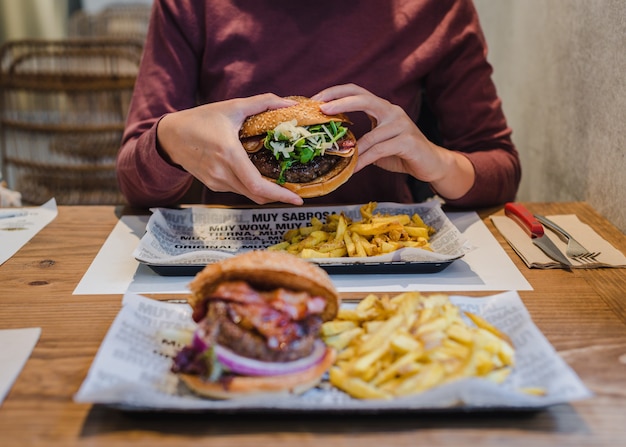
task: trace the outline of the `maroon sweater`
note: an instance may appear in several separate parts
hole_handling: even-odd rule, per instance
[[[466,153],[476,170],[476,182],[465,196],[447,203],[463,207],[490,206],[514,199],[520,179],[520,165],[491,75],[492,69],[486,59],[486,44],[471,0],[319,0],[312,2],[285,0],[252,1],[224,0],[199,1],[155,0],[143,58],[136,84],[118,160],[119,184],[130,204],[143,207],[172,205],[179,202],[192,183],[192,176],[185,171],[166,162],[157,152],[156,125],[162,115],[205,103],[269,92],[281,95],[312,95],[332,85],[354,83],[402,107],[411,118],[417,121],[424,100],[435,115],[442,146]],[[412,198],[406,176],[367,166],[334,192],[324,197],[305,200],[305,204],[338,203],[362,203],[370,201],[411,202]],[[216,193],[205,188],[202,199],[204,203],[237,205],[253,203],[246,198],[232,193]],[[363,114],[353,114],[357,137],[365,132],[369,123]]]

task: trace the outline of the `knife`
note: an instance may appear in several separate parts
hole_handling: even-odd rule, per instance
[[[532,239],[533,244],[540,248],[548,257],[568,267],[572,266],[571,262],[563,254],[545,234],[543,226],[526,207],[518,203],[508,202],[504,206],[505,215],[513,219]]]

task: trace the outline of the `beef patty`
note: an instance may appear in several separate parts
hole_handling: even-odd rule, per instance
[[[202,324],[210,326],[204,329],[210,334],[215,329],[216,342],[222,346],[230,349],[240,355],[264,361],[279,362],[293,361],[308,356],[313,350],[313,346],[322,323],[321,317],[317,315],[308,316],[304,320],[292,323],[299,325],[300,337],[285,346],[271,346],[267,339],[258,332],[242,323],[233,321],[234,315],[227,302],[221,301],[211,301],[208,306],[208,313]]]
[[[306,183],[314,180],[330,171],[338,163],[345,159],[337,156],[324,155],[316,157],[308,163],[295,162],[284,173],[285,180],[290,183]],[[260,172],[266,177],[274,179],[278,179],[281,171],[280,162],[276,159],[271,151],[266,149],[262,149],[254,153],[249,153],[248,156]]]

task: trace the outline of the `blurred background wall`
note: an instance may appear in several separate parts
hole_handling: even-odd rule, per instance
[[[626,0],[475,0],[489,47],[489,59],[494,67],[494,78],[522,160],[523,175],[518,201],[586,201],[626,233],[626,106]]]
[[[71,0],[0,0],[0,43],[10,39],[16,39],[33,37],[50,38],[62,38],[66,36],[67,22]]]
[[[74,12],[80,9],[90,13],[96,13],[106,7],[118,4],[151,4],[153,0],[0,0],[0,44],[9,39],[36,38],[45,38],[52,39],[63,38],[67,36],[67,25],[69,16]]]
[[[475,0],[489,46],[489,59],[494,68],[494,78],[522,160],[523,175],[518,201],[586,201],[626,233],[626,87],[626,0]],[[34,37],[64,37],[68,14],[81,7],[92,13],[115,3],[151,3],[151,0],[0,0],[0,43],[7,38]]]

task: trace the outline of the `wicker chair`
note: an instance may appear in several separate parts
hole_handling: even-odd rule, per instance
[[[0,144],[3,174],[10,188],[21,192],[25,204],[41,204],[53,197],[61,204],[120,204],[124,202],[117,185],[115,163],[142,51],[142,42],[135,39],[119,40],[93,38],[50,41],[44,40],[24,40],[7,42],[0,50]]]
[[[125,4],[112,4],[97,13],[91,13],[84,10],[79,10],[75,12],[70,16],[68,24],[68,33],[69,37],[132,37],[144,40],[147,33],[151,9],[151,5],[139,3],[135,4],[131,3]]]

